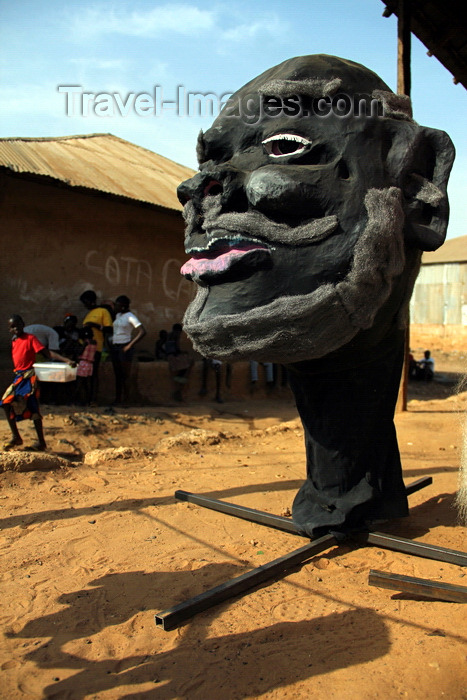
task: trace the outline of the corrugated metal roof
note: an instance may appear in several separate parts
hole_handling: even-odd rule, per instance
[[[177,197],[176,188],[184,180],[192,176],[194,171],[162,156],[110,134],[91,134],[85,135],[45,138],[0,138],[0,167],[4,167],[16,172],[30,173],[53,178],[72,186],[85,187],[176,210],[182,209]]]
[[[467,262],[467,235],[459,237],[447,240],[438,250],[430,252],[425,252],[422,257],[422,265],[461,262]]]

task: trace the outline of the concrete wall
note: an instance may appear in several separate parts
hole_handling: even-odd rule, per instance
[[[181,321],[185,309],[194,294],[194,285],[180,276],[179,269],[186,257],[183,248],[183,221],[180,213],[109,197],[90,191],[80,191],[57,184],[50,180],[11,175],[2,171],[0,175],[0,237],[2,250],[0,264],[0,367],[11,366],[7,320],[12,313],[21,313],[26,323],[42,323],[53,326],[60,325],[66,312],[75,313],[81,322],[86,311],[78,299],[83,290],[95,289],[99,300],[113,299],[125,293],[132,301],[132,308],[146,327],[148,335],[137,348],[152,352],[160,328],[170,329],[173,323]]]
[[[157,361],[155,362],[135,362],[132,366],[132,375],[130,403],[142,405],[161,405],[177,403],[173,400],[173,391],[180,388],[181,384],[175,384],[170,374],[167,362]],[[265,380],[265,373],[262,367],[259,368],[258,381],[253,386],[251,382],[249,362],[234,362],[230,367],[230,386],[227,385],[227,365],[223,365],[221,371],[221,383],[220,394],[223,401],[238,400],[248,401],[269,398],[293,398],[289,386],[282,386],[280,370],[277,370],[277,378],[274,387],[268,387]],[[205,402],[210,403],[214,402],[216,390],[216,381],[214,372],[209,370],[207,378],[207,394],[201,397],[199,393],[201,389],[203,366],[201,361],[195,361],[189,373],[187,382],[182,389],[183,400],[189,403]],[[111,364],[106,362],[101,371],[100,405],[105,405],[114,398],[114,382]]]
[[[175,384],[169,370],[168,363],[164,361],[136,362],[132,363],[131,371],[129,404],[133,406],[155,405],[160,406],[177,404],[173,396],[175,390],[181,388],[181,384]],[[276,398],[293,400],[292,394],[288,386],[284,385],[281,370],[277,368],[275,386],[269,387],[266,383],[265,369],[260,366],[256,385],[251,384],[250,367],[247,361],[231,364],[229,385],[227,381],[227,367],[224,363],[221,372],[221,397],[224,402],[233,400],[246,401]],[[191,368],[186,385],[182,387],[183,400],[189,404],[202,402],[215,403],[216,379],[213,371],[209,370],[207,380],[207,394],[200,397],[203,367],[202,362],[197,359]],[[113,370],[110,361],[101,362],[98,401],[98,405],[102,407],[110,406],[115,397],[115,386]],[[72,401],[74,389],[74,383],[43,383],[41,385],[41,403],[47,405],[55,399],[61,404],[66,404]],[[11,368],[0,369],[0,387],[5,388],[11,383],[12,377]],[[5,417],[0,414],[0,421]]]

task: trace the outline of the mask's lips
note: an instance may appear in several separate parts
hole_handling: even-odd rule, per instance
[[[180,271],[186,278],[194,281],[199,284],[212,284],[220,281],[225,282],[228,277],[242,278],[260,269],[266,269],[272,265],[271,250],[266,244],[256,240],[236,236],[232,238],[224,237],[213,240],[206,249],[198,250],[191,250],[192,256],[182,267]]]

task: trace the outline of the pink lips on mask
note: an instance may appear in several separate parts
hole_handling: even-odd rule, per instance
[[[180,271],[182,275],[191,278],[199,279],[216,276],[227,271],[235,264],[239,261],[252,256],[259,253],[262,257],[265,255],[270,256],[270,249],[258,243],[245,243],[224,244],[215,248],[197,253],[183,265]]]

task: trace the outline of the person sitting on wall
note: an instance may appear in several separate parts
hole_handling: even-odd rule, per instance
[[[167,360],[167,355],[165,347],[168,338],[168,334],[167,330],[163,329],[159,331],[159,337],[155,344],[155,356],[156,360]]]
[[[130,299],[124,295],[120,295],[115,301],[115,309],[116,313],[113,325],[113,335],[111,345],[111,355],[115,378],[115,384],[116,392],[114,404],[119,404],[128,400],[128,378],[130,373],[131,363],[133,358],[134,346],[146,335],[146,331],[142,323],[130,309]]]
[[[111,333],[113,324],[111,315],[107,309],[97,306],[97,298],[96,293],[92,290],[87,290],[80,296],[80,300],[86,308],[88,312],[83,320],[83,326],[88,326],[92,328],[93,332],[93,337],[96,342],[96,351],[94,361],[92,379],[91,397],[90,404],[96,405],[98,389],[99,368],[102,352],[104,348],[105,335]]]
[[[434,377],[434,368],[435,364],[430,351],[426,350],[422,359],[418,361],[417,378],[423,381],[432,381]]]
[[[180,347],[180,340],[183,328],[180,323],[174,323],[171,331],[168,335],[165,345],[165,351],[168,359],[169,369],[175,385],[174,391],[172,395],[173,399],[180,402],[183,401],[183,388],[187,382],[189,371],[192,365],[192,360],[188,352],[182,351]]]
[[[408,354],[408,359],[407,357],[408,365],[408,378],[411,379],[417,379],[418,364],[414,357],[413,353],[410,351]]]
[[[268,389],[272,389],[275,383],[274,378],[274,368],[273,363],[267,362],[261,362],[265,373],[266,385]],[[250,367],[251,387],[252,389],[256,387],[259,378],[258,373],[259,363],[254,360],[250,360]]]
[[[215,377],[215,396],[214,400],[218,403],[224,403],[221,394],[222,362],[218,360],[202,357],[202,372],[201,387],[199,392],[199,396],[206,396],[207,394],[208,377],[209,369],[213,370]]]
[[[9,320],[9,330],[12,340],[11,346],[14,369],[14,379],[3,395],[0,404],[4,408],[7,420],[13,437],[3,445],[3,450],[8,451],[23,444],[16,422],[26,419],[33,419],[38,441],[31,449],[44,452],[47,448],[44,436],[42,418],[39,407],[39,390],[38,383],[33,367],[37,353],[41,353],[47,358],[65,362],[71,366],[76,366],[73,361],[44,346],[35,335],[25,332],[24,321],[20,315],[14,314]]]

